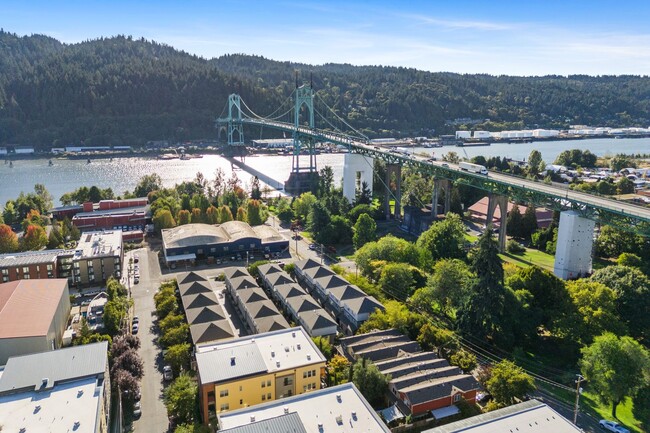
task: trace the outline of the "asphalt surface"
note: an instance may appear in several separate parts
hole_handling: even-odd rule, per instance
[[[128,258],[125,257],[125,263],[128,267],[129,259],[136,252],[139,256],[140,280],[139,284],[134,284],[132,276],[130,278],[131,293],[134,300],[134,311],[140,322],[138,335],[141,342],[140,354],[144,363],[144,376],[141,382],[141,400],[142,414],[140,418],[133,423],[133,431],[147,433],[162,433],[168,430],[168,419],[167,412],[162,400],[164,385],[162,374],[162,353],[156,342],[157,336],[153,325],[156,318],[153,297],[159,286],[162,279],[157,253],[144,248],[127,253]]]

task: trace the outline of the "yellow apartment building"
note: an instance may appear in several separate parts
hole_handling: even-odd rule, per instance
[[[321,389],[321,381],[325,374],[326,360],[302,327],[291,328],[243,337],[222,342],[196,346],[196,357],[199,380],[200,400],[203,422],[207,423],[219,413],[252,406],[262,403]]]

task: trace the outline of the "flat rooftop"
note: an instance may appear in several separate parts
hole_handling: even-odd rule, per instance
[[[122,231],[103,231],[83,232],[80,239],[74,254],[74,259],[89,259],[99,257],[121,256],[122,240]]]
[[[97,392],[97,378],[86,378],[59,385],[45,392],[31,391],[0,396],[0,426],[7,432],[60,432],[95,433],[98,421],[100,398],[103,392]]]
[[[226,433],[273,432],[301,432],[312,433],[333,432],[348,433],[356,431],[367,433],[389,433],[390,431],[357,389],[351,382],[342,385],[311,392],[246,408],[220,413],[219,418],[220,432]]]
[[[208,383],[225,382],[242,377],[263,373],[287,370],[327,361],[301,326],[243,337],[228,341],[196,346],[196,357],[198,368],[202,383]]]
[[[9,267],[17,267],[28,266],[34,264],[54,263],[59,255],[70,253],[71,250],[58,249],[54,250],[33,251],[5,254],[0,255],[0,268]]]
[[[501,433],[505,432],[548,433],[572,433],[583,432],[581,430],[545,404],[536,400],[532,400],[469,418],[425,431],[424,433]]]

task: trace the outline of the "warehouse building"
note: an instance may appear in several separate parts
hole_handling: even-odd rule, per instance
[[[53,350],[61,348],[63,336],[71,309],[68,282],[64,279],[40,279],[38,280],[23,280],[0,284],[0,365],[4,365],[10,357]]]
[[[252,227],[247,223],[239,221],[230,221],[220,225],[198,224],[188,224],[169,229],[162,229],[163,248],[166,263],[170,265],[180,262],[188,262],[192,263],[197,260],[205,260],[209,262],[220,257],[243,256],[247,254],[265,254],[281,252],[288,248],[289,241],[281,236],[274,228],[264,225]]]

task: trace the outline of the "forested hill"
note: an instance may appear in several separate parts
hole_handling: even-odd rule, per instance
[[[150,41],[120,36],[65,45],[51,38],[39,35],[22,37],[0,30],[0,144],[32,144],[45,148],[57,145],[84,143],[88,145],[139,145],[151,140],[180,140],[217,137],[213,120],[221,113],[229,93],[236,92],[259,114],[271,113],[294,90],[294,71],[299,70],[301,80],[308,80],[311,72],[318,95],[355,127],[371,136],[428,135],[433,128],[438,133],[451,132],[465,123],[479,122],[474,127],[490,129],[536,127],[564,128],[571,124],[647,127],[650,123],[650,78],[632,76],[610,77],[569,76],[519,77],[424,72],[406,68],[328,64],[317,66],[275,61],[256,56],[230,55],[208,60]]]

